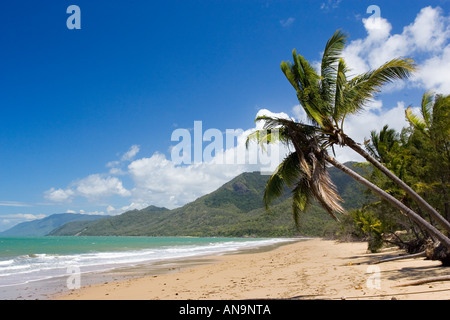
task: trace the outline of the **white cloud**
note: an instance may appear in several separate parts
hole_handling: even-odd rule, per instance
[[[373,99],[367,103],[366,109],[372,111],[380,111],[382,110],[383,102],[380,100]]]
[[[71,202],[76,197],[83,197],[92,201],[116,195],[123,197],[128,197],[131,193],[123,186],[122,181],[115,177],[108,176],[104,177],[99,174],[94,174],[85,178],[72,182],[68,188],[64,189],[58,189],[52,188],[44,192],[44,196],[49,200],[60,203]]]
[[[73,190],[68,189],[64,190],[63,189],[59,189],[51,188],[44,193],[45,198],[52,201],[57,202],[66,202],[71,200],[74,194]]]
[[[119,210],[119,212],[124,212],[132,210],[140,210],[145,208],[151,205],[146,202],[141,202],[139,203],[133,202],[126,206],[122,206]]]
[[[121,162],[116,160],[117,161],[111,161],[106,164],[106,167],[110,167],[112,168],[119,165]]]
[[[91,198],[106,197],[114,195],[118,195],[124,197],[131,195],[129,191],[123,187],[122,181],[121,181],[116,177],[103,177],[99,174],[94,174],[89,176],[74,183],[75,187],[76,194],[87,198]]]
[[[444,94],[450,94],[450,72],[448,72],[450,69],[450,45],[447,45],[442,51],[441,53],[425,61],[422,65],[415,78],[419,85],[423,86],[428,90],[432,90]]]
[[[139,152],[140,148],[138,145],[134,145],[122,156],[121,161],[131,161],[136,155]]]
[[[108,206],[106,210],[108,214],[114,212],[116,210],[113,206],[109,205]]]
[[[449,42],[450,36],[450,17],[446,16],[441,8],[424,7],[418,14],[414,22],[404,27],[402,33],[391,34],[392,26],[384,17],[373,17],[362,20],[367,33],[365,38],[351,41],[344,50],[343,55],[354,75],[362,73],[378,67],[392,59],[400,57],[412,57],[418,65],[419,70],[412,79],[415,85],[427,90],[434,89],[446,94],[450,93],[450,73],[442,72],[449,64],[450,46]],[[405,83],[399,82],[388,87],[389,92],[404,88]]]
[[[416,18],[414,23],[405,28],[404,32],[409,38],[414,40],[412,42],[416,50],[431,51],[439,51],[445,44],[450,36],[449,17],[442,16],[443,10],[439,8],[433,8],[429,6],[422,9]]]
[[[123,168],[124,164],[129,162],[132,161],[140,150],[140,147],[137,145],[132,145],[129,150],[122,155],[120,159],[120,160],[111,161],[106,164],[106,167],[111,168],[108,172],[112,175],[125,175],[126,173]]]
[[[70,209],[66,210],[66,213],[76,214],[93,215],[108,215],[111,213],[107,210],[112,206],[108,206],[106,211],[108,212],[106,213],[103,211],[97,211],[99,210],[93,211],[86,211],[82,209],[78,210],[79,211]],[[123,213],[122,211],[121,213]]]
[[[380,131],[386,124],[390,128],[400,132],[403,128],[408,126],[405,116],[405,110],[406,108],[404,102],[398,102],[396,106],[390,109],[383,109],[379,108],[380,102],[375,102],[375,108],[368,108],[363,112],[361,114],[349,116],[346,120],[344,126],[344,132],[356,142],[362,144],[364,140],[370,137],[370,131]],[[351,149],[346,147],[345,148],[335,147],[336,157],[340,162],[355,161],[365,161],[364,159]]]
[[[66,203],[71,202],[77,197],[81,197],[93,202],[94,201],[99,201],[113,196],[126,197],[130,196],[131,192],[124,187],[122,181],[116,176],[120,176],[128,174],[123,168],[128,163],[133,160],[140,150],[139,145],[132,145],[127,152],[122,155],[119,160],[109,161],[105,167],[110,168],[108,174],[93,174],[81,179],[72,182],[66,189],[58,188],[52,188],[44,192],[44,197],[49,200],[59,203]],[[98,214],[98,212],[94,212],[93,214]]]
[[[307,115],[303,108],[302,109],[301,105],[297,105],[292,108],[293,118],[298,122],[304,123],[308,123],[308,120]]]
[[[213,191],[232,178],[245,170],[244,166],[206,163],[196,163],[186,166],[177,166],[163,155],[156,153],[153,156],[136,160],[129,165],[129,172],[134,182],[135,187],[132,191],[133,197],[138,203],[143,202],[150,203],[157,206],[161,206],[172,208],[180,206],[195,199],[200,196]]]
[[[140,210],[150,206],[150,204],[146,202],[131,202],[129,205],[121,206],[117,208],[113,207],[112,205],[108,205],[106,209],[106,214],[109,215],[118,215],[131,210]]]

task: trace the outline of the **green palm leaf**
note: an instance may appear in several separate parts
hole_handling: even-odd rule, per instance
[[[266,186],[263,200],[267,210],[270,205],[275,199],[280,197],[283,193],[286,186],[291,187],[295,184],[298,179],[300,172],[298,162],[298,157],[295,151],[285,158],[268,180]]]
[[[418,130],[424,133],[426,132],[427,125],[424,119],[421,117],[414,114],[411,106],[405,110],[405,114],[406,118],[411,125]]]
[[[301,178],[297,183],[296,187],[292,190],[292,198],[293,202],[292,204],[293,216],[295,224],[298,230],[300,230],[300,220],[301,214],[305,212],[310,204],[313,196],[309,182],[309,179]]]
[[[341,106],[342,109],[341,114],[347,114],[356,113],[362,110],[369,101],[380,91],[382,86],[395,80],[404,79],[410,76],[411,74],[416,68],[414,61],[409,58],[405,59],[397,58],[388,62],[376,69],[360,75],[350,80],[348,87],[349,93],[349,98],[346,102],[346,105]]]
[[[321,68],[321,94],[322,100],[331,105],[333,100],[333,91],[334,85],[336,81],[337,65],[340,58],[343,50],[346,44],[346,40],[347,36],[343,32],[338,30],[328,41],[325,47],[322,59]]]

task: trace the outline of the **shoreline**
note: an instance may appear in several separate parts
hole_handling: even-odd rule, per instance
[[[68,297],[87,288],[117,283],[125,283],[128,281],[138,281],[142,279],[175,274],[186,269],[199,267],[205,265],[209,265],[221,262],[224,257],[231,256],[235,256],[268,252],[277,248],[294,243],[311,239],[310,237],[299,237],[297,238],[285,238],[285,241],[281,241],[273,244],[255,247],[239,249],[235,251],[228,251],[215,254],[202,255],[190,257],[176,258],[154,262],[144,263],[116,268],[108,271],[100,272],[92,272],[81,275],[83,279],[81,288],[72,290],[66,288],[61,289],[59,293],[47,294],[41,297],[45,300],[64,300]]]
[[[274,248],[259,248],[260,252],[237,252],[221,255],[202,257],[196,261],[185,261],[184,265],[179,261],[170,266],[172,270],[163,270],[158,274],[153,271],[148,275],[84,286],[79,289],[53,296],[48,300],[230,300],[253,299],[328,299],[388,300],[392,299],[413,300],[439,300],[450,299],[450,286],[445,282],[437,282],[415,286],[397,287],[410,281],[449,274],[450,268],[442,267],[439,262],[419,259],[411,259],[388,262],[376,265],[370,263],[389,256],[395,256],[403,252],[394,249],[375,254],[367,253],[367,242],[355,242],[347,243],[315,238],[276,244]]]
[[[202,244],[196,245],[195,249],[200,248],[198,252],[187,249],[186,251],[177,251],[173,254],[163,252],[162,256],[158,259],[157,252],[150,249],[147,259],[140,261],[120,262],[116,261],[103,265],[95,264],[91,265],[72,263],[70,259],[64,265],[55,267],[53,274],[49,272],[40,274],[38,279],[27,278],[23,279],[16,278],[24,282],[0,285],[0,300],[50,300],[53,296],[71,293],[69,287],[76,285],[86,286],[141,277],[150,276],[179,271],[183,268],[209,263],[217,256],[229,254],[237,254],[241,252],[257,252],[269,250],[283,244],[305,239],[298,236],[298,238],[266,238],[267,241],[245,242],[241,245],[232,241],[232,245],[210,249]],[[211,237],[212,243],[216,242]],[[201,251],[206,248],[205,252]],[[58,257],[57,253],[53,254]]]
[[[172,257],[150,259],[146,261],[126,263],[111,264],[92,270],[87,269],[83,266],[65,270],[58,270],[55,276],[51,275],[43,276],[39,279],[33,280],[27,280],[21,283],[0,286],[0,300],[50,300],[55,296],[68,294],[72,291],[68,287],[81,286],[82,287],[111,282],[121,281],[176,272],[189,267],[205,264],[213,263],[217,257],[224,255],[266,251],[285,244],[303,240],[304,238],[299,237],[297,238],[277,238],[276,241],[269,241],[269,243],[257,243],[254,245],[250,242],[243,246],[235,248],[226,248],[220,249],[216,252],[200,252],[192,254],[190,251],[184,256],[179,254]]]

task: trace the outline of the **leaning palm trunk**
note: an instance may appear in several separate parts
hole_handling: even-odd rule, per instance
[[[393,181],[409,195],[422,207],[427,210],[430,214],[446,231],[450,233],[450,222],[448,221],[428,203],[410,187],[383,165],[363,149],[352,139],[344,135],[344,144],[348,146],[362,156],[368,161],[372,164],[384,174]]]
[[[399,209],[400,211],[426,230],[436,239],[444,246],[447,248],[447,252],[450,253],[450,239],[443,234],[436,228],[423,218],[394,197],[389,194],[363,177],[353,171],[339,162],[334,158],[328,155],[327,155],[325,159],[329,163],[350,176],[357,181],[362,184],[381,197]]]
[[[333,187],[324,189],[324,187],[329,184],[327,179],[320,179],[312,172],[320,172],[312,168],[320,169],[325,164],[319,165],[316,164],[327,162],[350,176],[399,209],[404,214],[425,230],[445,247],[450,257],[450,239],[442,233],[430,223],[400,201],[366,179],[348,168],[329,155],[326,150],[322,149],[318,137],[314,135],[315,128],[314,127],[295,122],[291,120],[266,117],[258,117],[257,121],[265,120],[267,122],[263,125],[266,129],[271,130],[279,126],[283,128],[279,133],[279,139],[282,141],[290,141],[294,146],[297,151],[287,158],[292,165],[293,156],[298,157],[298,168],[294,169],[290,173],[285,169],[290,166],[284,160],[278,171],[274,173],[268,184],[265,197],[266,204],[268,204],[272,196],[266,197],[272,193],[277,197],[281,194],[281,182],[287,178],[286,182],[295,180],[295,178],[299,176],[295,173],[299,170],[305,175],[298,185],[300,193],[306,193],[310,192],[330,214],[334,217],[333,212],[339,199],[332,191]],[[256,134],[250,135],[260,143],[267,143],[274,139],[261,139],[261,135]],[[301,211],[304,211],[305,205],[301,205]],[[278,192],[267,192],[272,189]],[[329,197],[323,196],[329,193]],[[294,216],[296,216],[295,210],[294,206]],[[343,135],[349,140],[351,139]],[[319,175],[323,178],[323,174]]]

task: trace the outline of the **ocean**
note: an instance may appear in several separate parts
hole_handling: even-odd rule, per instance
[[[175,261],[187,261],[213,255],[218,255],[271,246],[300,239],[274,238],[207,238],[185,237],[35,237],[25,238],[5,237],[0,239],[0,299],[47,299],[53,294],[77,288],[81,285],[91,284],[102,281],[114,280],[126,274],[130,275],[132,269],[141,271],[145,270],[145,275],[154,273],[163,266],[176,265]],[[147,268],[138,268],[143,265]],[[134,272],[135,276],[140,272]]]

